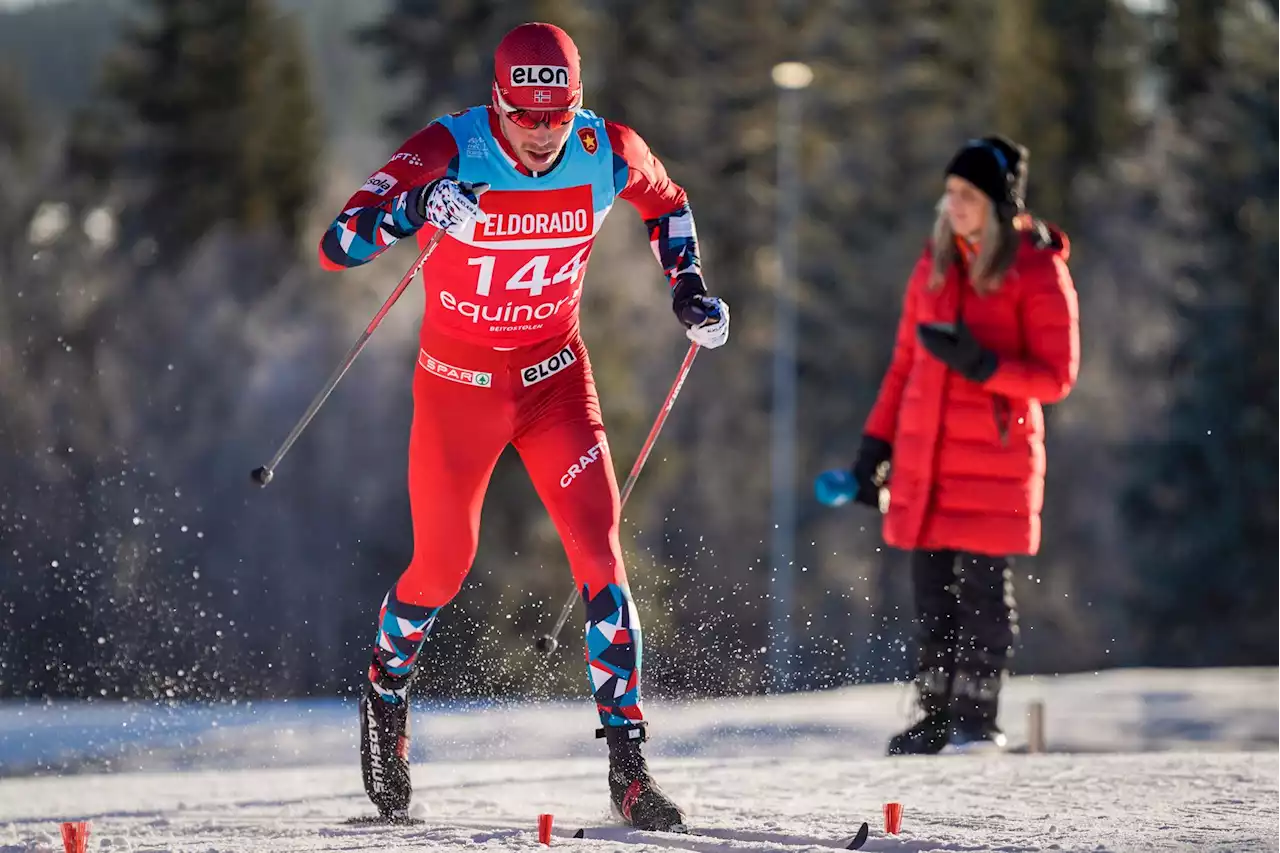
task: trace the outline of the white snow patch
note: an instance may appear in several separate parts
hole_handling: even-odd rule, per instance
[[[91,851],[281,851],[486,849],[536,851],[536,815],[555,813],[558,845],[584,851],[672,848],[703,853],[821,850],[844,845],[864,819],[873,827],[866,851],[1024,851],[1277,850],[1280,804],[1276,670],[1114,671],[1093,675],[1015,679],[1009,688],[1001,722],[1015,741],[1021,740],[1025,708],[1033,698],[1046,702],[1049,755],[881,758],[884,740],[904,723],[908,692],[900,685],[854,687],[820,693],[646,705],[653,727],[651,766],[666,790],[684,805],[703,837],[660,836],[623,829],[609,816],[604,745],[590,736],[596,722],[589,702],[417,714],[414,751],[415,813],[427,822],[418,827],[358,827],[343,821],[372,812],[360,786],[353,707],[339,703],[289,703],[169,709],[104,704],[0,706],[0,833],[0,853],[61,851],[58,820],[92,820]],[[113,766],[133,772],[14,777],[53,742],[69,765],[92,766],[109,753]],[[905,804],[902,835],[885,837],[880,808],[891,799]],[[108,743],[100,734],[123,723],[137,735]],[[578,827],[587,827],[586,841],[568,838]]]

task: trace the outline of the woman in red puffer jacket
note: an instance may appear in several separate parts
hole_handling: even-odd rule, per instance
[[[1046,465],[1042,404],[1063,400],[1076,380],[1079,357],[1076,293],[1067,267],[1068,247],[1065,234],[1023,213],[1028,154],[1024,147],[995,136],[969,141],[946,167],[945,189],[933,235],[910,277],[891,363],[864,429],[860,450],[852,471],[827,472],[818,479],[819,498],[830,504],[850,499],[885,509],[883,536],[888,545],[911,551],[914,596],[919,626],[919,655],[916,685],[924,719],[890,740],[889,754],[936,753],[946,745],[1005,744],[996,722],[1000,687],[1016,633],[1010,557],[1038,552]]]

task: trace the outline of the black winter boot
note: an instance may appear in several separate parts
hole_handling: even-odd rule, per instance
[[[408,759],[410,742],[408,691],[409,678],[396,678],[386,673],[375,660],[369,676],[378,678],[377,686],[371,681],[366,681],[359,705],[361,728],[361,763],[364,788],[385,821],[407,822],[412,790]]]
[[[646,760],[641,751],[641,744],[647,739],[645,726],[608,727],[597,730],[596,736],[606,738],[609,750],[609,784],[612,804],[618,815],[631,826],[645,831],[685,832],[685,818],[681,810],[661,789],[650,775]]]
[[[924,716],[915,724],[890,738],[887,750],[888,756],[909,755],[935,755],[948,744],[951,721],[949,705],[950,675],[942,670],[933,670],[917,674],[916,685],[918,705]]]
[[[965,672],[958,672],[955,677],[951,706],[951,730],[949,743],[959,751],[1003,750],[1007,743],[1007,738],[997,725],[999,695],[1002,684],[1001,676],[980,676]]]

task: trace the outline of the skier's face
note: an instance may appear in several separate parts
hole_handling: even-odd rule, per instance
[[[559,155],[564,146],[573,126],[571,121],[560,127],[549,127],[544,123],[533,129],[527,129],[519,126],[498,109],[499,121],[504,135],[514,151],[519,162],[528,169],[535,172],[542,172],[549,168]]]
[[[968,181],[952,174],[946,178],[945,209],[953,233],[970,240],[978,238],[981,234],[987,219],[990,200],[974,185]]]

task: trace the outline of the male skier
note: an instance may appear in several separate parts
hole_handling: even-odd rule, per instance
[[[408,696],[416,657],[440,610],[456,596],[476,554],[481,506],[492,470],[505,445],[514,443],[557,529],[586,607],[587,668],[609,753],[611,802],[626,822],[649,831],[679,829],[685,817],[652,779],[640,747],[647,734],[640,705],[641,631],[627,583],[619,540],[619,492],[579,321],[582,284],[593,240],[618,197],[637,208],[670,285],[674,312],[697,345],[715,349],[728,340],[729,311],[724,301],[708,296],[701,276],[695,227],[686,196],[635,131],[582,109],[578,50],[565,31],[545,23],[526,23],[509,32],[496,48],[491,103],[439,117],[411,137],[351,198],[320,241],[320,264],[334,271],[366,263],[397,241],[416,234],[421,246],[440,228],[447,232],[423,268],[426,304],[414,381],[414,410],[409,443],[409,493],[414,534],[414,558],[383,600],[371,664],[360,704],[362,770],[366,791],[385,819],[404,819],[410,802]]]

